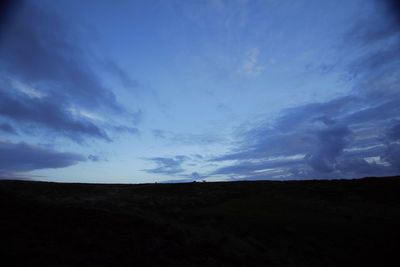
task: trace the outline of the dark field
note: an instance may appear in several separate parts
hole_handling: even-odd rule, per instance
[[[125,185],[64,184],[35,182],[0,181],[0,253],[2,266],[250,266],[400,266],[400,178],[372,178],[359,180],[334,181],[268,182],[261,181],[253,182],[167,184]]]

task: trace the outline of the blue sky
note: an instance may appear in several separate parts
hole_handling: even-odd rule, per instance
[[[0,38],[0,177],[70,182],[133,183],[194,180],[323,179],[394,175],[400,173],[400,20],[397,1],[358,0],[346,1],[243,0],[175,1],[108,1],[104,0],[66,1],[51,1],[39,0],[1,6]]]

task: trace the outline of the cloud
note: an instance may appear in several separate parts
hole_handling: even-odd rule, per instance
[[[165,139],[166,137],[165,131],[160,129],[154,129],[153,128],[152,133],[155,138],[161,139]]]
[[[41,98],[33,98],[21,93],[13,91],[11,88],[5,88],[4,84],[0,89],[0,115],[17,122],[22,126],[32,124],[38,125],[38,126],[58,133],[76,140],[80,140],[84,135],[106,140],[110,140],[106,133],[100,128],[92,122],[75,116],[69,110],[69,106],[62,101],[58,101],[58,98],[48,96]]]
[[[216,161],[229,160],[245,160],[249,158],[255,159],[259,159],[282,156],[290,156],[298,154],[304,154],[313,150],[320,137],[318,135],[323,131],[330,127],[334,120],[345,114],[345,110],[351,112],[353,108],[357,106],[355,97],[351,96],[346,96],[323,103],[312,103],[296,107],[283,110],[280,116],[273,122],[263,120],[253,123],[248,130],[248,126],[243,126],[239,128],[239,145],[230,153],[215,158]]]
[[[239,72],[240,73],[246,76],[255,76],[259,74],[260,74],[263,69],[263,67],[258,64],[258,62],[260,51],[258,48],[253,48],[249,50],[248,50],[243,61],[240,69]]]
[[[308,153],[304,158],[307,163],[315,170],[322,172],[331,172],[335,170],[335,166],[337,157],[341,154],[344,148],[348,146],[349,142],[349,137],[351,133],[350,129],[346,126],[334,125],[335,126],[330,126],[325,129],[321,130],[317,133],[317,141],[315,145],[315,151]]]
[[[233,178],[250,179],[267,179],[339,178],[368,176],[397,175],[400,170],[400,125],[400,30],[398,16],[384,16],[388,11],[383,8],[378,20],[375,18],[355,23],[345,40],[353,40],[347,47],[348,51],[359,56],[351,58],[345,68],[354,89],[346,96],[338,97],[325,102],[311,103],[283,110],[275,121],[262,120],[256,121],[250,125],[244,125],[238,128],[237,144],[230,152],[211,159],[211,161],[225,165],[213,171],[212,175],[227,175]],[[364,53],[354,53],[361,49]]]
[[[0,132],[2,132],[8,134],[16,135],[18,134],[16,130],[15,130],[13,126],[8,123],[0,123]]]
[[[99,156],[90,154],[88,157],[89,160],[95,162],[96,162],[100,161],[100,157]]]
[[[73,98],[80,102],[93,107],[104,105],[114,110],[120,109],[112,92],[104,87],[90,66],[86,55],[78,45],[78,37],[62,18],[56,14],[47,12],[34,5],[24,4],[16,12],[4,34],[0,48],[2,73],[29,84],[36,83],[53,83],[49,86],[40,86],[45,93],[67,98]]]
[[[184,170],[182,167],[182,163],[187,160],[189,159],[189,157],[181,155],[177,155],[179,156],[171,157],[161,157],[147,158],[147,160],[152,162],[156,164],[158,166],[155,168],[151,169],[147,169],[141,170],[148,173],[157,174],[173,175],[184,172]]]
[[[395,120],[391,122],[393,123],[392,124],[389,128],[386,134],[388,139],[391,141],[396,142],[400,141],[400,120]]]
[[[149,161],[155,164],[157,166],[154,168],[141,170],[151,174],[172,175],[176,178],[181,178],[179,179],[162,181],[165,183],[172,183],[191,182],[206,179],[208,176],[200,173],[196,171],[192,172],[188,172],[188,170],[184,168],[184,164],[187,166],[198,166],[192,162],[201,162],[203,158],[202,156],[196,154],[188,156],[183,155],[179,155],[172,157],[163,157],[145,158],[145,160]]]
[[[111,127],[117,132],[124,133],[135,134],[139,134],[139,132],[140,132],[138,128],[134,127],[127,126],[123,125],[116,125]]]
[[[305,66],[306,71],[307,71],[324,75],[328,74],[334,71],[336,66],[334,65],[336,64],[326,64],[328,63],[314,64],[310,63]]]
[[[118,103],[112,90],[104,86],[93,65],[93,55],[86,52],[82,49],[84,42],[78,33],[82,29],[74,28],[65,22],[62,17],[32,3],[24,3],[17,5],[7,21],[7,27],[3,27],[0,45],[0,116],[13,122],[16,128],[21,128],[23,132],[33,128],[45,132],[49,132],[78,141],[84,138],[95,138],[110,141],[111,139],[107,131],[114,131],[137,132],[133,126],[133,122],[115,125],[106,124],[96,118],[105,116],[107,118],[114,116],[120,121],[129,116],[128,112]],[[109,61],[107,67],[114,73],[127,85],[135,85],[132,79],[115,63]],[[89,116],[85,110],[90,110],[92,114],[102,114],[98,116]]]
[[[385,160],[392,165],[391,166],[399,172],[400,170],[400,144],[398,143],[394,143],[396,144],[391,144],[388,146],[384,156],[383,157],[384,161]]]
[[[153,129],[152,132],[153,136],[158,139],[163,140],[170,144],[174,145],[178,144],[183,145],[206,145],[219,144],[227,142],[226,138],[218,135],[212,134],[184,134],[180,134],[169,131],[167,131],[160,129]]]
[[[213,174],[227,174],[251,179],[260,178],[328,178],[358,176],[372,174],[396,174],[392,166],[396,165],[400,154],[397,154],[397,146],[389,136],[398,137],[398,132],[397,124],[392,121],[400,116],[400,105],[399,100],[381,99],[382,104],[372,99],[366,99],[355,95],[332,99],[324,103],[312,103],[282,111],[282,115],[273,122],[265,121],[260,121],[253,124],[250,128],[246,126],[239,130],[238,145],[229,153],[210,159],[215,162],[234,161],[233,164],[217,169]],[[367,158],[376,159],[368,162]],[[394,125],[386,130],[389,124]]]
[[[32,145],[22,142],[16,143],[0,141],[0,171],[3,177],[12,177],[16,174],[40,169],[55,168],[63,168],[85,161],[85,157],[80,154],[60,152],[34,145]]]
[[[390,163],[397,171],[400,171],[400,120],[394,120],[388,130],[386,134],[386,148],[384,152],[383,159]]]
[[[134,88],[139,86],[139,82],[138,81],[131,78],[131,77],[126,71],[113,61],[107,60],[104,64],[105,69],[110,73],[117,77],[122,84],[123,85],[128,88]]]
[[[242,160],[237,163],[236,164],[218,168],[218,169],[211,173],[211,175],[221,174],[228,175],[236,175],[251,177],[249,176],[259,175],[262,173],[274,173],[276,166],[283,167],[293,167],[303,162],[303,155],[294,155],[296,156],[273,158],[273,157],[255,160],[249,157],[245,160]]]

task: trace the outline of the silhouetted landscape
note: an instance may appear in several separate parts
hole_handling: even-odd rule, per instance
[[[400,181],[398,177],[383,178],[368,178],[356,180],[271,181],[167,184],[143,184],[133,185],[111,184],[76,184],[23,181],[0,181],[1,231],[0,252],[3,266],[229,266],[389,266],[396,266],[399,262],[398,254],[400,235]]]

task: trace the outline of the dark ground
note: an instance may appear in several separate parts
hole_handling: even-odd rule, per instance
[[[122,185],[74,184],[10,181],[0,181],[0,266],[210,266],[400,266],[400,177],[339,181],[257,182]]]

